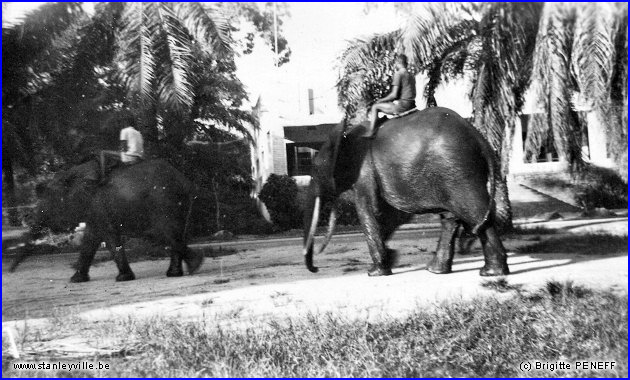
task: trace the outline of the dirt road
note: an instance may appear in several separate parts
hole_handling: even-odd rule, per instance
[[[70,315],[97,321],[125,315],[142,316],[163,315],[187,319],[208,318],[225,321],[228,314],[235,323],[267,316],[288,316],[314,311],[347,312],[351,315],[392,315],[403,314],[421,303],[439,302],[450,297],[467,297],[489,291],[480,285],[487,280],[477,274],[484,261],[478,246],[471,255],[456,257],[452,275],[436,275],[423,270],[437,244],[434,231],[423,234],[402,233],[392,241],[391,247],[399,251],[399,262],[392,277],[370,278],[365,274],[369,263],[365,242],[360,239],[339,240],[331,244],[325,253],[314,260],[321,270],[316,274],[309,273],[304,267],[298,241],[280,246],[255,249],[247,248],[227,256],[208,258],[197,274],[178,278],[165,278],[168,260],[147,261],[131,263],[138,280],[122,283],[115,283],[116,267],[110,260],[99,262],[91,270],[91,282],[71,285],[68,280],[72,273],[71,265],[76,255],[58,255],[30,258],[14,273],[2,272],[3,324],[17,320],[59,317]],[[509,263],[512,273],[508,278],[509,283],[535,289],[551,279],[570,280],[593,287],[614,289],[627,292],[627,252],[623,245],[612,250],[608,247],[570,247],[575,235],[520,236],[504,240],[510,254]],[[561,239],[551,247],[536,253],[537,247],[549,239]],[[628,220],[615,222],[621,228]]]

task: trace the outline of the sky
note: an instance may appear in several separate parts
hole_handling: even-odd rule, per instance
[[[313,89],[317,104],[328,109],[336,107],[336,94],[334,88],[337,78],[337,71],[335,67],[336,58],[347,45],[350,39],[393,30],[400,26],[401,20],[391,4],[385,4],[366,15],[364,11],[364,3],[305,3],[290,3],[290,18],[283,19],[283,33],[287,40],[292,51],[290,62],[276,69],[273,64],[273,56],[260,40],[254,52],[248,56],[242,56],[238,63],[238,76],[247,86],[253,98],[262,93],[269,92],[274,82],[280,82],[286,85],[273,96],[289,98],[298,102],[297,107],[306,107],[308,87]]]

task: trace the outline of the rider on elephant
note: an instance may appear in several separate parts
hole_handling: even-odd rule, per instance
[[[140,162],[144,157],[143,139],[142,135],[136,127],[134,118],[131,117],[127,120],[128,126],[122,129],[120,133],[120,151],[104,150],[101,151],[100,157],[101,179],[103,183],[106,179],[106,169],[108,168],[106,164],[106,158],[111,157],[115,158],[117,162],[121,162],[126,165],[130,165]]]
[[[416,95],[416,84],[414,75],[407,70],[408,60],[404,54],[397,54],[395,61],[395,71],[392,84],[392,89],[389,95],[383,98],[377,100],[371,108],[370,128],[366,132],[364,137],[372,138],[376,135],[378,119],[378,112],[383,112],[387,114],[399,114],[412,109],[416,107],[415,101]]]

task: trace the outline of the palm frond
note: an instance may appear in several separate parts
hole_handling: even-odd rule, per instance
[[[341,54],[338,60],[339,78],[337,85],[339,104],[345,111],[349,118],[359,117],[358,111],[367,111],[368,106],[372,104],[375,99],[382,97],[388,92],[393,74],[393,64],[399,32],[395,31],[389,33],[376,35],[366,38],[355,39],[349,42],[348,46]]]
[[[479,4],[471,3],[431,3],[423,7],[421,11],[409,17],[401,30],[401,45],[404,52],[409,58],[411,63],[419,67],[430,65],[436,56],[440,56],[455,43],[460,40],[469,37],[470,33],[475,33],[479,8]]]
[[[436,107],[437,103],[435,97],[435,92],[440,82],[442,73],[442,62],[436,59],[427,71],[428,81],[424,89],[424,96],[426,100],[426,107]]]
[[[610,90],[611,80],[615,55],[614,36],[614,15],[615,6],[610,3],[585,3],[575,7],[577,14],[575,25],[573,43],[571,51],[572,69],[577,81],[581,95],[595,108],[607,106]]]
[[[166,42],[166,49],[171,66],[170,71],[164,78],[162,82],[164,87],[159,90],[162,102],[166,104],[172,104],[177,109],[184,112],[189,109],[192,103],[194,95],[188,73],[191,71],[192,62],[192,54],[190,46],[192,42],[184,27],[173,10],[171,3],[160,3],[158,10]]]
[[[535,113],[530,115],[528,124],[527,125],[527,129],[524,147],[525,155],[525,159],[529,162],[536,162],[536,159],[541,149],[549,140],[551,131],[549,121],[545,114],[541,113]]]
[[[560,157],[567,160],[571,164],[571,168],[577,171],[583,166],[581,147],[582,134],[579,119],[570,102],[572,93],[576,88],[570,72],[573,24],[575,20],[574,8],[566,4],[547,3],[544,7],[536,43],[533,65],[533,76],[532,81],[539,107],[545,114],[552,131],[554,145]],[[537,155],[540,148],[540,139],[533,139],[526,142],[529,155]]]
[[[220,54],[232,53],[232,38],[230,32],[230,25],[228,21],[228,17],[222,13],[220,9],[216,7],[209,7],[198,2],[192,2],[190,3],[181,3],[175,8],[177,15],[183,22],[186,28],[196,41],[209,44],[214,52]]]
[[[615,46],[613,72],[611,80],[611,89],[610,98],[611,106],[608,113],[605,117],[609,122],[607,131],[608,141],[608,150],[616,163],[619,174],[627,181],[628,175],[627,171],[628,163],[627,155],[628,153],[628,115],[627,100],[628,78],[627,63],[628,41],[627,37],[628,23],[627,3],[616,4],[615,17]]]
[[[139,94],[145,102],[154,102],[154,82],[156,78],[156,59],[153,49],[153,39],[157,29],[155,23],[151,21],[156,19],[157,12],[155,4],[135,3],[128,3],[122,14],[122,29],[117,38],[118,50],[116,61],[118,65],[121,82],[129,89],[132,94]]]
[[[501,159],[501,171],[504,177],[507,173],[511,146],[510,142],[514,129],[514,123],[519,111],[518,92],[523,62],[527,60],[527,41],[531,41],[536,18],[536,5],[516,3],[494,3],[485,5],[479,25],[479,33],[481,44],[478,54],[479,65],[476,71],[471,96],[473,102],[474,126],[484,134]]]

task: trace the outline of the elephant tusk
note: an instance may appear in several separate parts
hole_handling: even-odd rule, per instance
[[[333,235],[336,224],[337,215],[337,211],[335,207],[333,207],[330,214],[329,219],[329,223],[327,233],[324,241],[318,252],[318,255],[322,253],[329,243]]]
[[[308,255],[308,252],[313,243],[315,233],[319,217],[320,207],[320,197],[316,197],[313,212],[313,216],[307,240],[304,249],[304,256]]]

